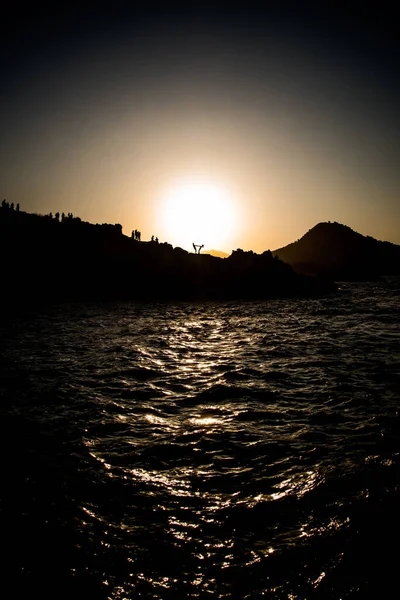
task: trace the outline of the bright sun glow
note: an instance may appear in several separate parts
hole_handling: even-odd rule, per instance
[[[186,183],[182,183],[170,189],[164,199],[164,227],[168,239],[173,245],[177,245],[192,251],[192,244],[203,244],[205,249],[224,249],[236,227],[237,219],[236,207],[233,200],[225,189],[213,183],[202,181],[191,181]]]

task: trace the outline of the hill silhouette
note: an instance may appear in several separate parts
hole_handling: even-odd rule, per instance
[[[345,225],[334,222],[321,222],[308,231],[304,236],[295,242],[274,251],[273,254],[292,266],[297,272],[310,275],[321,275],[329,277],[337,281],[354,280],[373,280],[382,275],[400,274],[400,246],[389,242],[379,241],[369,236],[364,236]]]
[[[211,249],[209,250],[202,250],[201,253],[204,254],[209,254],[209,255],[218,257],[222,258],[226,258],[230,255],[227,253],[219,250]]]
[[[295,273],[292,268],[267,251],[260,255],[238,249],[225,259],[205,254],[197,255],[161,242],[152,235],[152,241],[140,241],[140,231],[132,232],[132,238],[122,234],[122,225],[87,223],[72,215],[38,215],[16,210],[4,203],[0,208],[0,250],[3,257],[1,280],[3,303],[15,302],[124,299],[153,300],[244,299],[290,296],[307,296],[334,291],[336,286],[328,281]]]

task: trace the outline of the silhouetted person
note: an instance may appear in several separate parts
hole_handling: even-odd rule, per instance
[[[157,238],[156,236],[155,241],[158,245],[159,239],[158,241],[158,237]]]
[[[12,202],[10,206],[10,209],[13,210],[14,210],[14,202]]]
[[[137,233],[137,237],[138,241],[141,241],[141,233],[139,230]]]
[[[154,242],[154,235],[152,235],[151,238],[151,242]]]
[[[20,205],[18,202],[16,206],[16,211],[19,212],[20,210]]]

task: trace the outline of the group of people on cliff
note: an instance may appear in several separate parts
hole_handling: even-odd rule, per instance
[[[20,206],[18,202],[15,207],[14,202],[11,202],[11,204],[4,199],[3,200],[1,206],[5,209],[13,210],[15,209],[18,213],[20,210]]]
[[[135,229],[135,230],[132,231],[131,237],[136,241],[141,241],[141,232]],[[151,242],[158,243],[159,243],[159,239],[153,235],[151,237]]]

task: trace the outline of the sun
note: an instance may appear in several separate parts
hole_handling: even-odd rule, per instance
[[[226,189],[212,182],[201,180],[196,180],[179,183],[168,190],[164,197],[163,206],[163,227],[168,241],[174,245],[178,245],[191,251],[193,243],[203,245],[207,249],[224,249],[235,230],[237,222],[237,209],[233,198]]]

